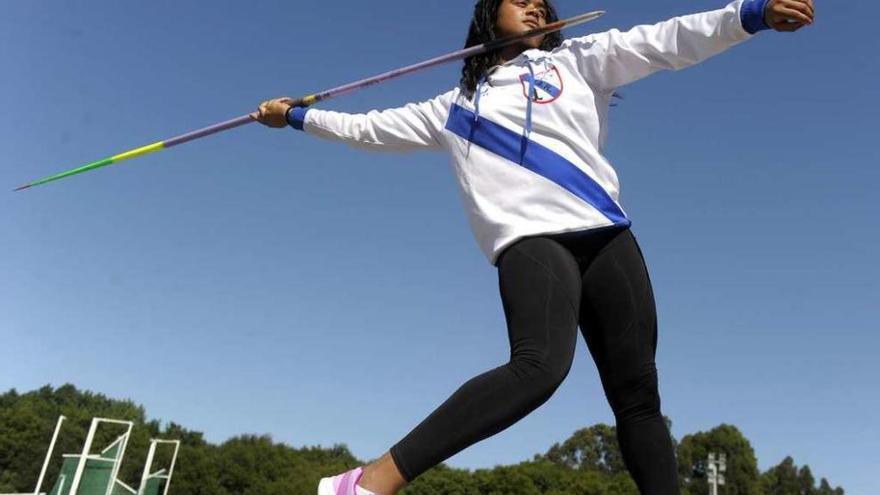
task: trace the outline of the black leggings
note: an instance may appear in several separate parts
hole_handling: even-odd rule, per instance
[[[497,261],[501,296],[508,327],[511,355],[508,363],[470,379],[389,451],[402,475],[408,481],[469,446],[507,428],[547,401],[569,373],[575,350],[579,325],[599,372],[607,400],[615,416],[618,440],[623,460],[642,494],[679,494],[675,459],[670,433],[661,415],[656,366],[657,326],[653,292],[641,251],[630,229],[611,229],[532,237],[519,240],[504,251]]]

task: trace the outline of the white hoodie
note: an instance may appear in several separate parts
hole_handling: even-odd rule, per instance
[[[637,26],[626,32],[615,29],[568,40],[552,52],[530,49],[503,65],[494,68],[470,100],[457,87],[428,101],[364,114],[352,114],[308,108],[292,108],[287,117],[292,126],[311,134],[365,148],[404,152],[421,149],[445,150],[449,152],[469,221],[481,249],[493,266],[504,248],[527,236],[631,225],[619,201],[619,183],[615,171],[601,152],[606,137],[609,102],[615,89],[663,69],[677,70],[696,64],[749,38],[758,30],[767,28],[762,17],[767,0],[735,0],[723,9],[678,17],[657,24]]]

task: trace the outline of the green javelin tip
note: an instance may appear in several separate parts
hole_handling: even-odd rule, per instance
[[[112,164],[114,162],[112,158],[108,158],[90,163],[74,169],[41,179],[14,189],[14,191],[18,191],[50,182],[91,170],[97,168]]]
[[[80,167],[47,177],[31,183],[19,187],[13,190],[18,191],[50,182],[81,173],[108,165],[116,163],[160,150],[165,147],[165,142],[159,142],[138,148],[107,158],[84,165]]]

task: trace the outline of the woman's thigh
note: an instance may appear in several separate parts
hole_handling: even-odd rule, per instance
[[[652,287],[642,253],[632,233],[628,229],[616,237],[591,261],[584,272],[580,308],[580,328],[599,371],[608,399],[616,413],[627,406],[622,402],[637,399],[640,391],[645,396],[644,400],[652,400],[656,392],[656,378],[655,357],[657,342],[657,323],[655,303]]]
[[[499,287],[504,311],[507,322],[511,349],[511,361],[521,365],[523,374],[539,371],[561,380],[567,373],[572,361],[576,343],[579,302],[581,298],[581,276],[578,264],[571,252],[556,241],[541,237],[522,239],[503,252],[498,265]]]

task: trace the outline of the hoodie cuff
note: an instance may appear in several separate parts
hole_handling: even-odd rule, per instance
[[[754,34],[762,30],[770,29],[764,19],[764,12],[769,0],[744,0],[741,9],[741,21],[744,29],[750,34]]]
[[[306,113],[310,110],[306,107],[291,106],[286,113],[286,119],[289,125],[295,129],[302,131],[304,130],[304,124]]]

